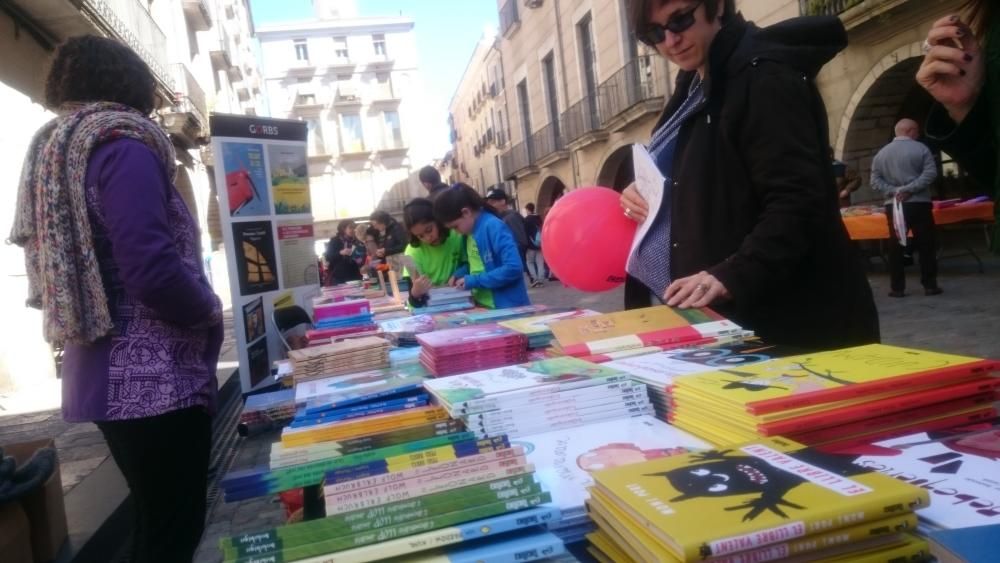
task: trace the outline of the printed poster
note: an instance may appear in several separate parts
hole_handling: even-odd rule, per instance
[[[270,364],[267,343],[267,339],[261,339],[256,342],[249,345],[247,349],[248,357],[248,362],[251,386],[255,386],[270,375]]]
[[[275,207],[275,214],[279,215],[311,213],[311,205],[308,178],[307,151],[304,145],[278,145],[268,145],[268,152],[271,174],[271,183]]]
[[[275,247],[269,220],[232,223],[233,237],[235,243],[238,280],[241,295],[252,295],[280,289],[275,269]]]
[[[313,223],[309,222],[285,222],[278,225],[278,235],[281,257],[282,279],[285,287],[289,288],[307,285],[314,285],[319,283],[317,258],[315,252]]]
[[[253,342],[265,334],[266,329],[263,302],[263,298],[257,298],[243,306],[245,335],[247,342]]]
[[[222,146],[222,154],[229,213],[231,217],[270,216],[270,207],[267,188],[268,184],[265,170],[263,145],[255,143],[244,143],[224,142]]]

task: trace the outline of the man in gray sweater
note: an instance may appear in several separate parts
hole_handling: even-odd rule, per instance
[[[903,257],[904,247],[899,244],[893,225],[893,200],[901,201],[906,225],[912,233],[915,247],[920,256],[921,280],[926,295],[937,295],[943,292],[937,284],[937,272],[935,227],[932,209],[930,188],[937,176],[937,167],[933,156],[928,148],[917,140],[919,136],[919,125],[911,119],[902,119],[895,125],[895,139],[879,151],[872,164],[871,187],[885,196],[886,213],[891,233],[889,244],[889,265],[891,284],[890,297],[905,297],[905,279]]]

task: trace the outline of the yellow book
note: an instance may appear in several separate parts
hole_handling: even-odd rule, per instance
[[[901,535],[900,541],[889,547],[878,548],[846,554],[838,557],[822,559],[816,563],[923,563],[930,560],[930,552],[927,542],[922,538],[909,533]]]
[[[781,438],[763,438],[728,449],[672,456],[593,473],[595,491],[606,496],[678,558],[688,560],[721,556],[906,513],[929,504],[928,491],[853,464],[852,457],[827,454]]]
[[[564,349],[591,342],[616,338],[626,337],[663,330],[690,326],[696,324],[724,320],[716,313],[708,309],[676,309],[663,305],[623,311],[600,315],[559,321],[551,324],[550,328],[560,347]]]
[[[657,561],[661,563],[677,563],[679,560],[656,544],[644,544],[641,540],[632,534],[638,530],[627,518],[617,518],[606,505],[596,502],[591,498],[586,503],[589,515],[599,529],[603,531],[617,548],[624,553],[631,559],[638,561]]]
[[[600,529],[586,535],[587,540],[602,553],[603,556],[607,557],[609,561],[613,561],[621,563],[631,563],[635,561],[619,548],[607,534]]]
[[[690,375],[674,382],[677,388],[698,391],[751,414],[757,415],[835,402],[895,390],[903,390],[932,383],[944,383],[966,379],[970,376],[996,370],[998,363],[988,360],[874,344],[833,351],[791,356],[733,368]]]

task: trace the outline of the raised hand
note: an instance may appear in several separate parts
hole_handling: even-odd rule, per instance
[[[917,82],[945,107],[951,117],[958,123],[964,120],[975,104],[985,80],[985,56],[971,30],[957,15],[951,15],[936,21],[929,31],[925,44],[925,57],[916,75]]]

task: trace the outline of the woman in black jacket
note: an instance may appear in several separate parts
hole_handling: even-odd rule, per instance
[[[324,257],[326,261],[331,285],[362,279],[360,267],[363,263],[363,258],[359,264],[355,251],[358,244],[363,244],[354,237],[355,225],[354,221],[344,219],[338,224],[336,236],[329,240]]]
[[[392,270],[401,273],[403,268],[398,259],[403,255],[410,239],[409,235],[404,226],[394,219],[391,215],[384,211],[374,211],[370,217],[371,224],[381,233],[379,250],[375,253],[377,258],[384,259]]]
[[[655,298],[675,307],[709,306],[770,342],[814,351],[879,341],[878,318],[870,288],[840,218],[833,175],[827,157],[827,113],[813,80],[821,67],[846,46],[846,32],[838,18],[797,18],[763,29],[745,21],[731,0],[632,0],[629,15],[637,37],[682,69],[673,95],[657,124],[648,150],[665,178],[663,202],[637,255],[626,289],[626,307],[648,306]],[[647,205],[632,184],[620,199],[626,214],[640,222],[647,220]]]

